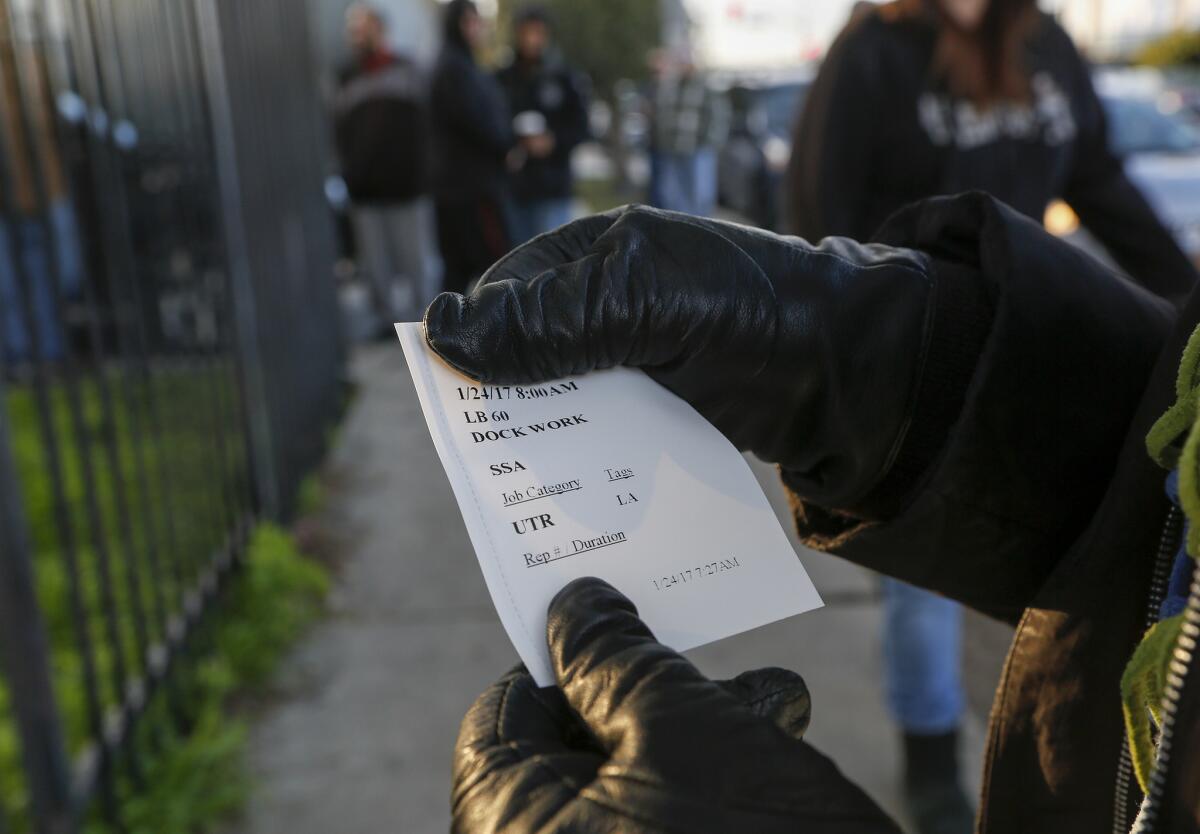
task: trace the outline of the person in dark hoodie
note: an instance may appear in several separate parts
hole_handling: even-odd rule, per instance
[[[811,240],[834,234],[866,239],[892,212],[919,198],[974,189],[985,190],[1039,222],[1053,199],[1065,199],[1128,274],[1151,285],[1164,276],[1192,276],[1192,265],[1108,148],[1105,113],[1092,87],[1089,70],[1065,32],[1031,0],[900,0],[880,6],[861,5],[830,49],[815,80],[796,129],[786,199],[792,210],[788,230]],[[884,578],[884,675],[890,710],[902,732],[905,794],[919,834],[969,834],[973,822],[958,773],[956,746],[965,697],[961,677],[961,610],[948,599]]]
[[[433,182],[439,243],[445,267],[444,283],[447,288],[461,291],[510,248],[512,240],[506,160],[516,143],[505,98],[494,78],[479,67],[474,54],[484,38],[483,22],[472,0],[450,0],[443,12],[443,46],[432,75],[430,102],[434,151]]]
[[[429,347],[458,370],[489,385],[525,385],[620,365],[637,367],[694,406],[738,447],[780,467],[802,541],[967,605],[1017,628],[991,713],[977,831],[983,834],[1195,833],[1200,832],[1200,570],[1200,295],[1180,275],[1159,275],[1155,293],[1119,275],[985,193],[925,200],[899,211],[865,245],[843,237],[813,243],[728,223],[634,206],[582,219],[519,248],[494,266],[471,295],[439,295],[423,317]],[[648,592],[579,578],[549,603],[546,638],[557,686],[539,689],[522,667],[503,676],[477,699],[464,718],[455,752],[451,806],[455,834],[731,834],[844,834],[901,830],[837,766],[801,738],[810,719],[808,694],[799,675],[775,668],[714,682],[653,636],[630,599]],[[841,708],[814,693],[813,721]],[[808,639],[838,640],[818,629]]]
[[[565,63],[551,39],[551,18],[542,6],[526,6],[515,15],[513,25],[514,54],[512,62],[498,73],[497,77],[506,94],[520,143],[519,165],[513,173],[515,240],[520,243],[566,223],[571,219],[572,180],[570,162],[573,149],[587,139],[589,131],[585,80]]]

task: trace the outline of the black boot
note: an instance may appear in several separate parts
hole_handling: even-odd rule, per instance
[[[910,814],[915,824],[917,834],[971,834],[974,826],[974,811],[960,783],[957,752],[958,742],[957,730],[942,734],[928,735],[905,733],[903,737],[905,768],[904,778],[905,794]]]

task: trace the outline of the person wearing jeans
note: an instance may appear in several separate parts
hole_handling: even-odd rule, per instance
[[[710,216],[715,212],[717,197],[717,151],[711,147],[702,147],[689,154],[655,151],[651,156],[653,173],[649,199],[651,204],[698,216]]]
[[[957,783],[957,753],[958,731],[965,707],[965,697],[961,674],[962,630],[962,610],[957,602],[889,577],[883,577],[884,620],[883,641],[886,699],[892,718],[902,730],[906,754],[905,785],[914,817],[921,819],[935,811],[959,804],[952,786]],[[960,812],[970,817],[968,805],[962,800]]]
[[[524,242],[532,239],[542,233],[564,225],[573,219],[572,202],[570,198],[550,198],[528,202],[519,202],[514,205],[512,213],[512,226],[514,240]]]
[[[651,176],[648,199],[656,207],[701,216],[711,216],[716,209],[717,189],[717,150],[727,137],[729,116],[727,100],[710,88],[706,77],[686,54],[672,54],[660,51],[651,58],[656,77],[651,94],[651,109],[653,128],[650,154]]]
[[[572,175],[570,166],[572,151],[589,136],[586,89],[590,86],[587,80],[565,63],[552,41],[550,14],[542,6],[526,6],[516,13],[513,26],[514,52],[513,61],[496,75],[513,115],[513,125],[519,144],[512,158],[512,222],[514,243],[522,243],[571,220]]]
[[[63,197],[51,202],[43,218],[21,217],[11,221],[0,219],[0,328],[4,363],[12,367],[35,360],[56,361],[63,359],[66,353],[66,337],[62,330],[58,301],[76,298],[82,285],[84,272],[78,228],[73,206]],[[32,311],[34,332],[28,327],[27,308]]]

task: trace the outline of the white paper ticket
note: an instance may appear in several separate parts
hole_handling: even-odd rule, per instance
[[[432,439],[450,482],[499,616],[515,648],[539,685],[554,684],[545,638],[547,605],[572,578],[600,576],[629,597],[660,642],[681,651],[822,606],[821,600],[745,460],[726,438],[689,405],[638,370],[620,368],[534,385],[483,385],[456,372],[427,348],[420,323],[396,325]]]

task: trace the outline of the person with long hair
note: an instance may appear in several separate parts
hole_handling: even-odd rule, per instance
[[[982,189],[1039,222],[1051,200],[1063,198],[1127,273],[1159,294],[1183,296],[1193,283],[1195,271],[1108,146],[1105,113],[1091,82],[1090,69],[1057,21],[1038,10],[1036,0],[900,0],[877,7],[859,10],[829,49],[796,127],[786,197],[791,231],[814,240],[831,234],[867,238],[899,207],[930,196]]]
[[[862,4],[828,52],[798,123],[788,175],[789,231],[813,241],[832,234],[866,239],[901,206],[934,195],[982,189],[1038,221],[1052,200],[1063,198],[1128,273],[1159,294],[1180,297],[1193,282],[1193,268],[1108,148],[1104,111],[1093,89],[1089,70],[1065,32],[1031,0],[900,0],[878,7]],[[973,817],[960,784],[957,760],[958,729],[965,702],[961,676],[961,609],[949,600],[892,579],[884,579],[884,650],[887,702],[903,734],[905,794],[919,832],[970,832]]]
[[[432,75],[430,100],[433,140],[433,181],[439,246],[445,266],[444,286],[461,292],[512,245],[511,211],[506,159],[516,144],[507,103],[496,80],[479,66],[474,55],[484,40],[484,24],[472,0],[450,0],[443,12],[443,46]]]

